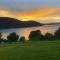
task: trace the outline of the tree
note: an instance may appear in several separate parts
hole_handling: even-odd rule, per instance
[[[46,33],[44,37],[45,37],[45,40],[48,40],[53,39],[53,35],[50,33]]]
[[[0,39],[2,39],[2,35],[0,31]]]
[[[0,31],[0,43],[6,43],[7,41],[7,40],[2,38],[2,33]]]
[[[0,44],[3,39],[2,38],[2,33],[0,31]]]
[[[7,37],[7,40],[10,42],[16,42],[19,38],[19,36],[14,32],[10,33]]]
[[[40,30],[35,30],[37,31],[32,31],[29,36],[29,40],[41,40],[43,37],[43,35],[42,35]]]
[[[60,39],[60,27],[55,33],[55,37],[56,39]]]
[[[23,35],[20,39],[20,41],[25,42],[26,40],[24,36]]]

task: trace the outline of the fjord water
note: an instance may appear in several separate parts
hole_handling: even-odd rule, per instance
[[[28,37],[31,31],[40,30],[41,30],[42,34],[44,34],[48,32],[54,34],[54,33],[60,26],[60,24],[55,24],[57,25],[46,25],[37,27],[33,27],[21,28],[8,29],[1,29],[0,32],[2,32],[3,38],[7,39],[6,38],[8,34],[9,36],[9,33],[16,32],[20,37],[23,36],[27,39],[28,39]]]

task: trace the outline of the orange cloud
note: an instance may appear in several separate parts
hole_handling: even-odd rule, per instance
[[[43,9],[38,9],[32,12],[32,11],[25,12],[21,13],[17,13],[16,16],[16,17],[21,19],[24,20],[29,20],[34,19],[32,20],[37,19],[38,19],[42,17],[47,17],[53,14],[57,13],[58,9],[54,8],[41,8]]]
[[[57,17],[52,16],[55,15],[58,11],[60,9],[54,8],[40,8],[42,9],[38,9],[29,11],[18,11],[14,12],[9,10],[0,10],[0,17],[10,17],[18,19],[23,21],[32,20],[39,20],[43,22],[50,22],[51,20],[49,19],[55,18],[59,18]]]

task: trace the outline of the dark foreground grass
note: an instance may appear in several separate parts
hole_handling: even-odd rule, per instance
[[[0,60],[60,60],[60,41],[32,41],[34,42],[23,43],[25,44],[21,43],[17,43],[9,44],[0,45]]]

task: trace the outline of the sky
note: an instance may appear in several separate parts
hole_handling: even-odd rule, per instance
[[[0,0],[0,17],[9,17],[18,19],[24,21],[34,20],[40,22],[45,23],[49,23],[53,22],[51,23],[56,22],[60,22],[60,0]]]

